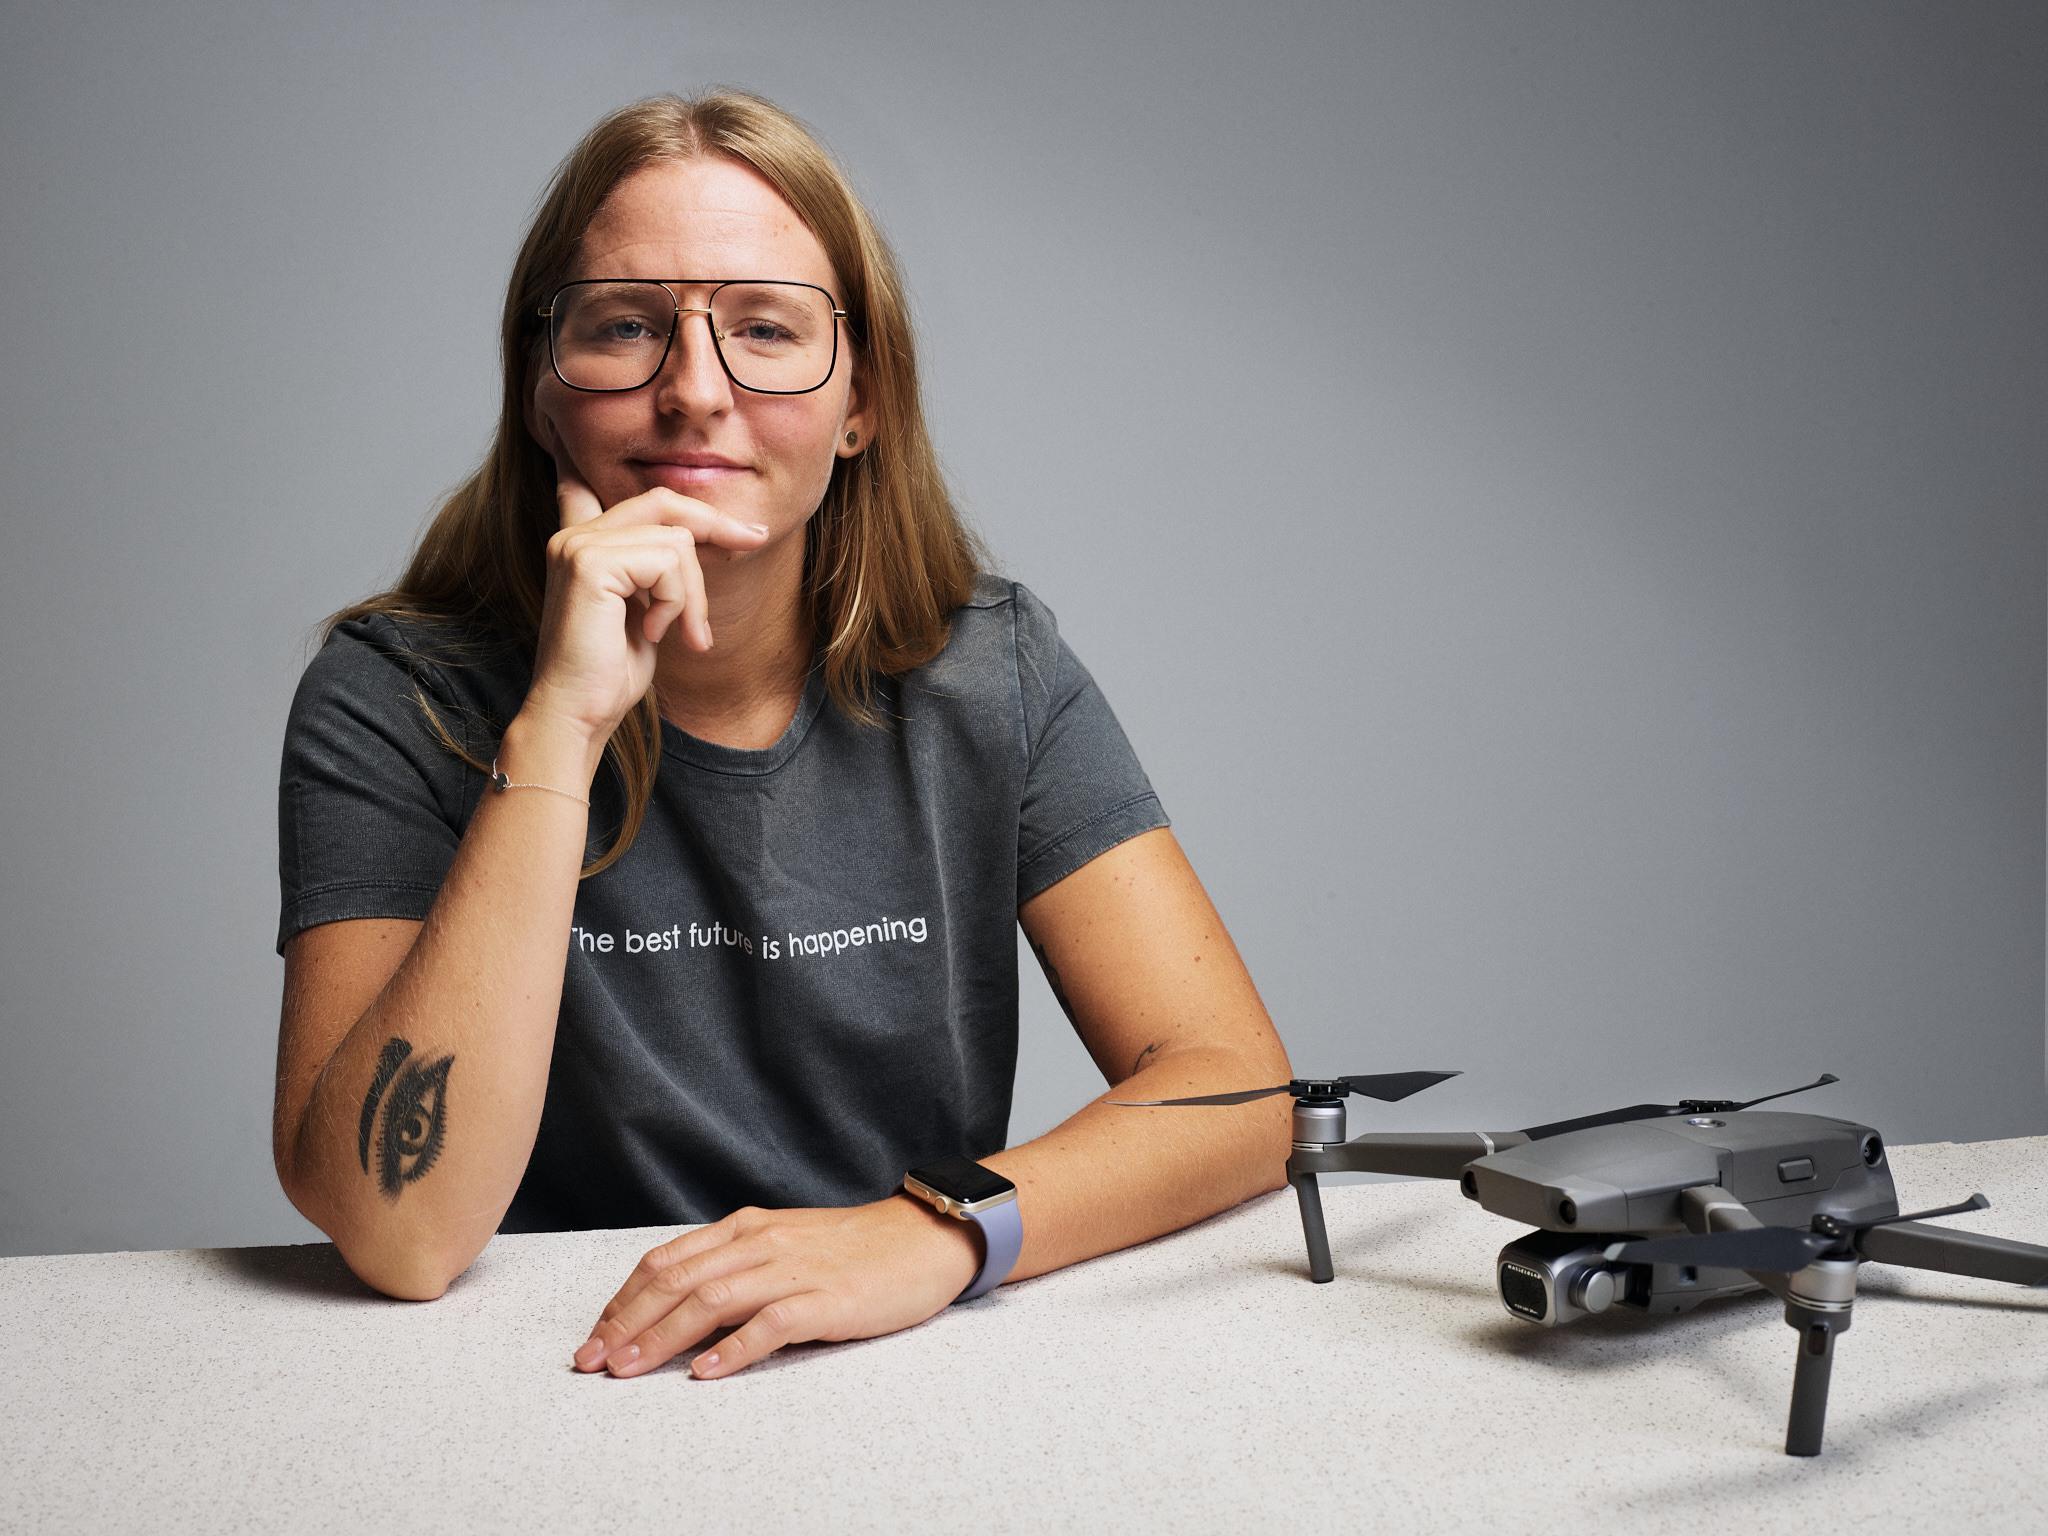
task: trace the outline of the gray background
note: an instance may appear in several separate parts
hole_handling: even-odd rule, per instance
[[[907,267],[937,439],[962,501],[1009,571],[1045,596],[1118,710],[1304,1073],[1460,1066],[1468,1075],[1370,1123],[1511,1126],[1642,1097],[1758,1094],[1831,1068],[1846,1082],[1805,1102],[1916,1141],[2043,1131],[2044,593],[2043,13],[2023,5],[1147,5],[660,5],[55,7],[9,16],[0,67],[6,558],[0,566],[0,1038],[0,1253],[310,1240],[274,1183],[267,1140],[282,963],[274,956],[277,751],[314,620],[394,578],[430,507],[483,452],[495,409],[494,314],[522,224],[553,165],[602,112],[655,89],[743,84],[806,117],[851,168]],[[1013,1139],[1045,1130],[1102,1086],[1031,966]],[[390,367],[390,333],[437,336],[439,352]]]

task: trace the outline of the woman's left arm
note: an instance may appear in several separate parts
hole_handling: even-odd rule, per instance
[[[1289,1060],[1234,944],[1172,832],[1161,827],[1121,843],[1023,904],[1019,920],[1055,994],[1111,1089],[1052,1130],[1029,1142],[979,1160],[1017,1184],[1024,1225],[1023,1250],[1010,1279],[1027,1278],[1173,1231],[1285,1184],[1293,1102],[1284,1094],[1242,1105],[1157,1111],[1114,1106],[1107,1099],[1159,1099],[1271,1086],[1291,1079]]]
[[[1106,1098],[1165,1098],[1270,1086],[1292,1077],[1287,1056],[1224,926],[1169,828],[1158,828],[1126,840],[1022,904],[1018,917],[1062,1006],[1112,1089],[1042,1136],[979,1160],[1016,1184],[1025,1240],[1010,1279],[1027,1278],[1162,1235],[1285,1184],[1292,1100],[1282,1094],[1243,1105],[1161,1111],[1109,1105]],[[653,1369],[725,1326],[736,1330],[690,1362],[699,1376],[726,1376],[797,1340],[872,1337],[909,1327],[945,1309],[973,1277],[980,1262],[978,1233],[899,1193],[865,1205],[829,1209],[743,1210],[651,1249],[602,1312],[590,1341],[575,1353],[577,1367],[631,1376]]]

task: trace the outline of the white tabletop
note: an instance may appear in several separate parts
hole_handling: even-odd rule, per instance
[[[1491,1286],[1492,1257],[1518,1230],[1434,1182],[1335,1185],[1324,1192],[1337,1280],[1310,1284],[1293,1196],[1283,1190],[1162,1240],[1019,1284],[877,1341],[795,1346],[724,1381],[694,1380],[683,1357],[639,1380],[574,1373],[569,1356],[637,1258],[673,1228],[498,1237],[439,1301],[395,1303],[361,1287],[328,1244],[0,1259],[0,1530],[29,1532],[556,1531],[593,1528],[988,1532],[1038,1529],[1583,1530],[1673,1518],[1727,1532],[1836,1530],[1865,1517],[1894,1529],[1914,1515],[1983,1531],[2048,1530],[2040,1463],[2048,1438],[2048,1293],[1867,1264],[1851,1329],[1838,1343],[1824,1454],[1810,1461],[1781,1454],[1796,1343],[1776,1301],[1760,1294],[1657,1320],[1619,1311],[1550,1331],[1508,1317]],[[1987,1192],[1993,1208],[1949,1224],[2048,1242],[2048,1138],[1892,1148],[1900,1200],[1909,1210]]]

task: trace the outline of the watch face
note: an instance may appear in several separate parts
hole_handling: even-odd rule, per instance
[[[971,1204],[1013,1191],[1015,1187],[1011,1181],[974,1161],[963,1157],[952,1157],[937,1160],[908,1170],[909,1175],[933,1189],[965,1204]]]

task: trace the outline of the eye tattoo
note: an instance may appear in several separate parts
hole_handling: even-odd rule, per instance
[[[403,1183],[415,1182],[431,1169],[446,1138],[445,1088],[453,1055],[425,1065],[407,1061],[413,1051],[408,1041],[393,1036],[383,1050],[365,1103],[359,1128],[359,1162],[369,1172],[369,1149],[380,1099],[384,1105],[384,1125],[378,1143],[377,1176],[381,1191],[395,1200]]]
[[[378,1104],[400,1065],[412,1051],[409,1042],[394,1036],[383,1049],[361,1112],[359,1127],[359,1161],[365,1173],[369,1172],[369,1148]]]

